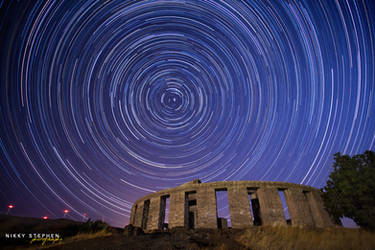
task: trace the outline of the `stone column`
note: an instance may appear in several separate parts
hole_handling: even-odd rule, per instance
[[[284,190],[284,193],[290,216],[292,225],[301,226],[310,226],[314,225],[308,201],[300,188],[289,188]]]
[[[202,187],[197,190],[197,215],[196,228],[217,228],[217,219],[216,198],[216,193],[214,188],[202,188]]]
[[[141,227],[142,222],[143,210],[143,202],[139,202],[141,203],[137,204],[137,209],[135,215],[135,221],[134,226]]]
[[[318,191],[312,190],[314,191],[305,192],[305,194],[309,202],[313,219],[316,227],[322,227],[320,228],[326,227],[333,226],[333,223],[332,223],[327,211],[325,210],[321,196],[321,195],[320,191]]]
[[[238,186],[232,186],[227,189],[230,212],[230,216],[231,220],[232,228],[244,228],[248,227],[252,225],[252,217],[250,208],[250,204],[248,196],[248,192],[246,187]]]
[[[170,202],[169,221],[168,226],[169,228],[180,227],[184,227],[185,206],[185,192],[183,191],[179,191],[170,194]]]
[[[259,200],[260,206],[260,210],[262,225],[286,225],[286,221],[284,215],[282,203],[277,188],[266,187],[262,187],[256,190]]]
[[[158,229],[159,224],[160,206],[161,197],[154,197],[150,199],[150,205],[147,225],[147,229],[150,230]]]

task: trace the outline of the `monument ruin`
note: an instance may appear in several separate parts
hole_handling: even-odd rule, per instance
[[[135,226],[140,227],[146,230],[181,227],[190,228],[223,228],[227,227],[227,219],[218,217],[216,198],[216,192],[221,191],[227,191],[229,205],[231,226],[233,228],[245,228],[260,225],[278,225],[309,226],[322,228],[334,225],[325,209],[321,197],[321,191],[313,187],[291,183],[262,181],[227,181],[207,183],[201,183],[198,179],[173,188],[162,190],[142,197],[133,204],[129,223]],[[290,218],[287,220],[285,216],[284,209],[280,195],[282,192],[286,203]],[[165,221],[167,198],[169,201],[169,214],[168,225]]]

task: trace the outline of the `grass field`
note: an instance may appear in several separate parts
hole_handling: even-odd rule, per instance
[[[337,228],[320,229],[285,227],[260,227],[262,228],[249,229],[245,230],[237,236],[236,241],[251,249],[363,249],[375,249],[375,233],[366,231],[361,229]]]

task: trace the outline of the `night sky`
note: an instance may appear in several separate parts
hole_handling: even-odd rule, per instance
[[[81,220],[85,212],[89,218],[101,219],[115,226],[123,226],[128,223],[132,203],[149,192],[172,187],[198,178],[203,182],[234,180],[261,180],[293,182],[322,188],[333,166],[333,154],[337,152],[352,155],[375,149],[375,1],[285,1],[176,1],[53,1],[4,1],[0,2],[0,165],[0,212],[6,213],[8,204],[15,205],[10,214],[37,217],[62,218],[64,209],[70,209],[69,219]]]

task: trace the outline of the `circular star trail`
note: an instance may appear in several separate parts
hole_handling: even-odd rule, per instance
[[[1,165],[1,206],[13,202],[23,207],[18,213],[38,216],[63,217],[63,209],[69,209],[71,218],[79,219],[84,213],[93,218],[102,218],[117,227],[127,223],[132,202],[146,193],[178,185],[197,178],[204,182],[224,180],[268,180],[293,182],[319,187],[324,184],[331,169],[333,153],[354,154],[375,149],[374,70],[375,36],[374,3],[369,1],[188,1],[1,1],[1,125],[0,129]]]

